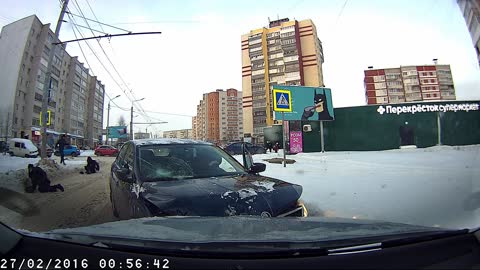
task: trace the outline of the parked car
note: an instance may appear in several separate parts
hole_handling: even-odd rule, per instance
[[[76,147],[78,146],[72,145],[65,145],[63,150],[64,156],[70,156],[75,157],[80,155],[80,150]],[[56,156],[60,156],[60,153],[58,149],[56,149],[55,154]]]
[[[118,154],[119,150],[116,148],[112,146],[106,145],[101,145],[103,146],[99,146],[95,149],[94,154],[98,156],[114,156]]]
[[[14,156],[25,157],[37,157],[39,153],[38,148],[34,145],[32,141],[28,139],[17,138],[13,138],[8,141],[8,146],[10,155]]]
[[[110,184],[110,192],[113,214],[122,219],[156,216],[217,216],[250,215],[266,217],[274,217],[293,216],[300,217],[307,216],[307,211],[303,203],[299,200],[302,193],[302,186],[280,180],[259,175],[267,166],[262,163],[253,163],[252,158],[244,146],[243,153],[244,166],[220,148],[205,142],[190,140],[178,140],[158,139],[156,140],[135,140],[127,142],[122,148],[111,167]]]
[[[235,143],[231,143],[224,147],[224,150],[228,152],[229,154],[233,155],[237,155],[242,154],[242,145],[245,144],[247,148],[248,151],[252,154],[265,154],[266,152],[266,148],[262,146],[258,145],[256,145],[246,142],[245,143],[241,142],[233,142]]]

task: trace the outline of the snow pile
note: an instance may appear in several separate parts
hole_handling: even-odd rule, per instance
[[[454,228],[474,227],[480,225],[480,166],[480,144],[471,146],[440,146],[418,149],[400,149],[381,151],[347,152],[303,153],[287,156],[287,158],[294,159],[297,163],[287,165],[266,163],[266,171],[262,175],[280,179],[291,183],[300,184],[303,188],[302,197],[311,215],[321,215],[357,219],[372,219],[421,225]],[[254,162],[264,162],[264,158],[280,157],[284,154],[280,153],[271,153],[260,155],[253,155]],[[234,156],[242,164],[242,155]]]
[[[94,155],[94,150],[81,150],[80,156],[84,156],[85,157],[90,156],[94,156],[95,154]]]
[[[26,169],[29,163],[30,164],[37,164],[40,159],[41,158],[28,158],[13,156],[8,155],[0,154],[0,173],[15,171],[22,169]]]
[[[49,179],[53,182],[57,179],[62,177],[67,174],[77,171],[81,168],[86,165],[86,158],[72,157],[66,157],[65,160],[66,165],[59,164],[60,157],[50,158],[43,160],[39,158],[25,158],[6,155],[0,155],[0,187],[13,191],[24,193],[26,187],[32,185],[28,175],[27,167],[29,163],[41,167],[46,172]]]

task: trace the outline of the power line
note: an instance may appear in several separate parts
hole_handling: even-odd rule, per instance
[[[159,112],[146,110],[146,112],[154,113],[158,114],[169,115],[175,116],[188,117],[193,117],[192,115],[188,115],[180,114],[171,113]]]
[[[92,14],[97,22],[99,26],[102,30],[102,31],[106,31],[103,28],[102,23],[100,23],[93,10],[88,0],[86,0],[88,6]]]
[[[89,67],[90,70],[93,76],[95,76],[92,66],[90,65],[86,56],[84,52],[82,47],[81,46],[79,42],[78,44],[79,48],[85,60],[85,61]],[[77,38],[77,35],[75,31],[74,26],[76,26],[76,24],[72,24],[72,30],[75,37]],[[111,100],[111,98],[105,90],[105,94],[107,95],[107,98]],[[116,105],[113,100],[112,103],[114,103]]]
[[[103,30],[101,31],[105,31],[102,24],[97,17],[91,6],[89,2],[89,0],[86,0],[88,6],[92,14],[96,21],[98,21],[98,23],[99,27]],[[110,40],[109,38],[109,43],[108,43],[111,50],[114,56],[116,56],[115,52],[112,45],[111,46]]]
[[[132,105],[140,111],[143,111],[143,114],[141,113],[146,120],[149,118],[143,110],[142,106],[134,103],[133,100],[137,100],[132,90],[128,88],[127,84],[114,65],[108,56],[100,43],[100,42],[97,38],[97,42],[102,51],[118,76],[123,83],[125,87],[129,90],[133,98],[132,103]],[[77,1],[75,0],[74,1],[74,7],[79,11],[86,23],[88,27],[91,31],[93,35],[95,35],[89,24],[87,19],[81,9]],[[124,91],[125,95],[128,95],[125,93]]]
[[[131,31],[117,27],[116,27],[112,25],[100,22],[96,20],[91,19],[84,17],[83,13],[82,12],[82,16],[69,12],[72,16],[79,17],[89,21],[95,22],[99,24],[100,24],[113,28],[124,31],[128,33],[128,32],[132,32]],[[76,1],[75,2],[76,4]]]
[[[108,33],[93,29],[90,30],[97,32],[107,35],[108,35]],[[77,26],[82,28],[89,29],[89,28],[84,26],[75,24]],[[64,44],[69,42],[67,41],[61,42],[61,41],[57,44]],[[72,23],[73,25],[73,22]]]
[[[121,86],[120,85],[109,71],[105,66],[96,53],[93,49],[88,42],[85,41],[85,42],[90,50],[91,50],[93,54],[97,59],[99,63],[100,63],[107,73],[115,83],[121,90]],[[77,30],[80,36],[83,37],[83,35],[76,25],[74,23],[73,25]],[[75,22],[75,20],[72,16],[68,15],[71,20]],[[128,96],[126,97],[130,99]],[[115,104],[113,101],[111,102]],[[87,61],[86,58],[85,61]],[[108,98],[108,93],[107,96]]]
[[[116,80],[114,80],[115,82],[124,93],[128,99],[132,102],[132,106],[135,106],[136,109],[139,110],[141,115],[146,119],[149,117],[144,113],[142,114],[140,108],[132,101],[136,99],[131,90],[129,91],[133,98],[131,100],[126,92],[120,85]],[[101,45],[98,39],[97,40],[97,44],[98,42],[99,46],[106,57],[110,64],[116,72],[121,81],[123,82],[124,86],[128,86],[127,85],[119,73],[115,66],[111,61]],[[82,13],[82,17],[85,21],[92,34],[95,35],[84,15],[81,9],[76,0],[74,0],[74,6],[81,15]],[[113,80],[113,76],[111,74],[100,60],[98,56],[94,53],[94,54],[107,72]],[[72,18],[75,23],[73,16],[68,16]],[[90,47],[89,43],[87,42],[86,42],[89,47]],[[91,48],[92,52],[94,51]]]
[[[349,0],[345,0],[345,1],[336,19],[335,24],[335,29],[336,27],[336,26],[339,20],[342,15],[346,5],[347,5],[348,1]]]

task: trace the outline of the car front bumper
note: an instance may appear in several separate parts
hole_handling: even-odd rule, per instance
[[[308,211],[306,207],[305,206],[303,201],[299,200],[297,203],[296,207],[293,209],[278,215],[277,217],[307,217],[308,215]]]

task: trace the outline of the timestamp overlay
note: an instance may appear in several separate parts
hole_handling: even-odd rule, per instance
[[[143,258],[109,258],[89,259],[78,256],[77,258],[47,258],[49,259],[41,258],[0,258],[0,269],[78,269],[173,269],[171,266],[170,259],[164,258],[153,258],[149,259]]]

